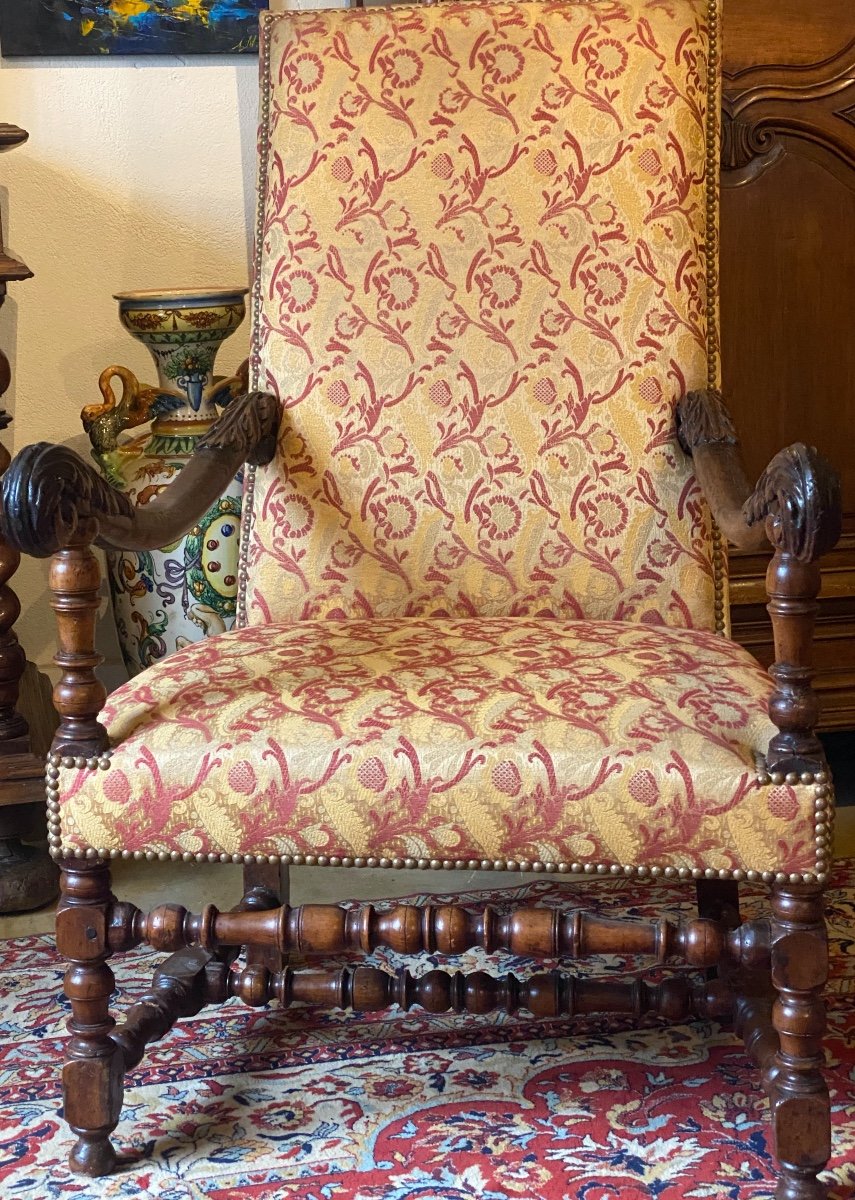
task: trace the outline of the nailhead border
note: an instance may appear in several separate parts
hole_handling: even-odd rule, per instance
[[[637,878],[714,879],[770,883],[824,883],[828,877],[833,833],[833,789],[827,772],[796,774],[757,772],[759,785],[814,784],[816,861],[815,874],[675,867],[518,860],[453,860],[322,855],[254,855],[153,851],[126,851],[62,846],[58,780],[61,768],[110,769],[110,751],[94,758],[49,755],[47,770],[47,799],[50,852],[53,858],[126,859],[154,861],[219,862],[249,865],[259,863],[339,867],[441,870],[464,869]],[[717,233],[718,207],[718,131],[717,80],[720,34],[719,0],[708,0],[709,46],[708,76],[713,102],[707,106],[707,213],[706,228],[708,385],[718,387]],[[270,77],[270,28],[275,20],[269,16],[262,23],[261,77],[264,82],[261,100],[261,137],[257,194],[262,199],[269,155]],[[237,613],[237,627],[245,627],[249,537],[254,496],[256,467],[245,470]],[[258,204],[255,237],[255,268],[253,288],[253,349],[251,357],[252,389],[259,388],[260,362],[261,264],[264,218],[263,203]],[[714,526],[713,543],[716,633],[725,634],[726,551],[719,529]]]
[[[707,67],[707,127],[705,257],[707,279],[706,298],[707,340],[707,382],[710,389],[719,388],[718,246],[720,110],[719,67],[721,33],[720,0],[708,0],[707,9],[709,52]],[[270,76],[272,27],[284,14],[261,14],[260,74],[261,86],[259,161],[256,191],[256,220],[252,306],[251,389],[258,390],[260,386],[261,271],[263,243],[265,183],[270,151],[270,115],[271,99]],[[245,472],[238,568],[238,592],[236,610],[236,629],[247,626],[248,557],[257,467],[247,465]],[[726,544],[713,521],[712,533],[715,633],[726,636],[728,632],[727,596],[728,592]],[[424,5],[393,5],[397,9],[421,9]]]
[[[109,770],[111,751],[93,757],[49,755],[46,773],[49,845],[52,858],[114,859],[185,862],[220,862],[248,865],[269,864],[392,869],[518,871],[550,874],[687,880],[712,879],[770,883],[819,884],[827,882],[831,859],[834,812],[833,787],[828,772],[794,774],[766,771],[761,757],[756,778],[760,786],[813,785],[815,800],[815,842],[817,855],[814,874],[665,866],[634,866],[611,863],[546,862],[523,860],[453,860],[323,855],[254,855],[153,851],[125,851],[62,846],[59,794],[60,767]],[[718,272],[718,124],[717,85],[720,48],[720,14],[718,0],[708,0],[707,16],[709,28],[708,95],[714,98],[707,108],[707,194],[706,198],[707,334],[708,387],[718,387],[718,311],[716,303]],[[262,200],[269,153],[270,79],[270,28],[276,18],[270,15],[262,19],[261,75],[264,85],[261,100],[261,141],[259,151],[258,197]],[[245,627],[249,538],[254,495],[256,467],[245,470],[236,626]],[[253,348],[251,357],[252,389],[259,388],[260,363],[261,259],[263,244],[263,203],[258,204],[255,238],[255,276],[253,286]],[[716,633],[726,633],[726,549],[718,527],[713,527],[713,554]]]
[[[126,850],[64,846],[62,840],[59,778],[61,769],[109,770],[111,763],[111,750],[94,757],[49,755],[46,768],[48,838],[51,857],[58,859],[69,857],[93,860],[129,859],[150,861],[217,862],[247,865],[270,864],[382,869],[517,871],[550,874],[686,880],[711,879],[771,883],[822,884],[828,880],[832,853],[834,817],[834,792],[828,771],[797,773],[768,772],[761,764],[755,780],[762,787],[800,784],[814,786],[816,863],[814,873],[792,873],[736,869],[694,868],[654,865],[633,866],[614,863],[544,862],[537,860],[438,859],[312,854],[278,855]]]
[[[266,182],[270,149],[270,118],[271,92],[269,88],[273,16],[262,12],[260,28],[260,53],[259,78],[261,82],[259,159],[256,187],[256,224],[254,237],[250,371],[250,389],[260,391],[262,286],[261,269],[263,247]],[[247,465],[244,471],[244,479],[238,565],[238,586],[235,627],[239,629],[247,626],[248,557],[253,514],[257,466]]]
[[[718,254],[720,123],[720,95],[719,68],[721,29],[720,0],[708,0],[707,13],[709,52],[707,67],[706,156],[706,206],[705,239],[707,344],[707,385],[712,391],[720,387],[719,366]],[[712,528],[715,632],[721,635],[728,634],[728,585],[726,544],[715,522]]]

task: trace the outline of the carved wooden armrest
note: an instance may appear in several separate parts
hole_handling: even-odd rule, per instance
[[[260,465],[270,461],[275,452],[279,413],[279,401],[267,393],[250,393],[234,399],[198,444],[191,458],[178,477],[145,506],[135,509],[129,498],[106,483],[96,469],[66,447],[40,443],[21,450],[3,476],[0,523],[8,541],[22,551],[40,558],[53,555],[49,577],[53,608],[57,615],[59,649],[54,660],[63,672],[52,696],[61,719],[52,746],[54,753],[89,759],[108,747],[107,731],[97,719],[107,695],[94,670],[102,660],[95,650],[95,626],[100,603],[100,566],[90,547],[94,543],[106,548],[145,550],[169,544],[187,532],[215,502],[243,462]]]
[[[776,660],[769,672],[777,685],[769,704],[769,716],[780,731],[770,742],[766,758],[769,769],[787,774],[816,771],[823,762],[822,746],[814,732],[820,710],[812,686],[811,646],[821,580],[817,560],[835,546],[841,534],[842,510],[839,478],[833,467],[813,448],[797,442],[776,454],[753,489],[748,485],[733,424],[718,391],[690,392],[678,405],[678,436],[685,451],[692,456],[698,479],[722,533],[739,548],[754,551],[770,545],[774,552],[766,576]]]
[[[74,543],[97,544],[108,549],[149,550],[178,540],[198,521],[221,494],[242,463],[265,464],[274,455],[279,411],[278,401],[268,393],[248,393],[234,400],[198,443],[195,452],[182,472],[145,506],[136,509],[127,497],[107,483],[93,466],[67,447],[42,442],[27,447],[17,455],[2,478],[2,525],[7,539],[24,553],[45,558]]]

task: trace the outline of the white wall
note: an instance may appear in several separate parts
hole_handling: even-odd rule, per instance
[[[119,327],[112,292],[139,288],[226,285],[248,282],[254,191],[257,96],[257,60],[239,59],[3,60],[0,64],[0,119],[29,129],[30,141],[0,157],[0,198],[7,249],[30,266],[36,278],[11,286],[0,316],[0,344],[12,362],[13,382],[4,402],[15,423],[3,437],[11,451],[35,440],[62,441],[88,453],[79,422],[80,407],[98,400],[97,379],[106,364],[124,363],[146,379],[154,378],[149,356]],[[46,595],[47,564],[25,560],[13,583],[25,609],[17,628],[29,658],[44,667],[53,653],[53,621]],[[248,322],[222,349],[217,370],[230,371],[248,352]],[[115,665],[119,661],[109,621],[102,621],[101,649]],[[109,685],[121,678],[115,667],[106,677]]]

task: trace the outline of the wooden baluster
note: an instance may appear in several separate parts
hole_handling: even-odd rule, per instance
[[[841,533],[842,511],[839,478],[831,466],[814,448],[798,442],[777,454],[763,473],[755,489],[743,506],[743,515],[749,526],[762,524],[774,551],[766,576],[776,660],[770,671],[776,687],[769,704],[769,716],[779,731],[770,741],[766,757],[767,769],[787,773],[817,772],[824,764],[823,749],[814,731],[820,710],[812,686],[812,640],[820,582],[818,559],[835,545]]]
[[[780,1041],[771,1082],[771,1099],[777,1156],[781,1165],[781,1178],[776,1195],[777,1200],[825,1200],[827,1190],[816,1178],[830,1156],[830,1099],[822,1070],[824,1063],[822,1043],[826,1022],[822,993],[828,974],[827,944],[821,888],[808,885],[779,885],[772,891],[772,982],[778,993],[772,1011],[772,1022]]]
[[[95,650],[95,631],[100,602],[100,569],[98,561],[90,546],[93,534],[91,523],[83,521],[76,537],[67,548],[60,550],[52,557],[49,574],[49,585],[53,594],[51,604],[57,618],[59,649],[54,659],[62,673],[53,693],[54,704],[60,715],[60,723],[53,741],[53,752],[70,755],[91,757],[108,747],[107,731],[97,719],[106,698],[106,690],[95,674],[95,669],[103,659]]]
[[[769,702],[769,715],[779,732],[771,738],[767,753],[767,766],[770,771],[799,772],[819,769],[824,763],[824,750],[814,730],[819,717],[819,700],[811,685],[815,673],[812,664],[812,642],[821,576],[818,563],[801,561],[779,549],[773,556],[767,571],[768,610],[772,620],[776,659],[769,672],[776,685]]]
[[[26,667],[26,656],[13,629],[21,610],[19,599],[9,583],[20,565],[21,554],[0,531],[0,782],[3,786],[0,796],[0,913],[39,908],[55,897],[58,890],[58,871],[56,865],[43,849],[24,844],[24,840],[44,837],[43,798],[44,745],[33,754],[27,721],[17,707],[21,683]],[[0,350],[0,400],[10,381],[8,361]],[[0,445],[0,474],[6,470],[10,460],[6,446]],[[5,295],[3,268],[0,261],[0,307]],[[11,419],[0,408],[0,430],[5,430]],[[0,235],[0,260],[4,257]]]
[[[8,583],[20,565],[21,553],[10,544],[0,532],[0,753],[5,754],[29,751],[27,722],[17,710],[20,682],[26,667],[26,657],[13,628],[22,610],[17,596]],[[0,445],[0,474],[9,463],[8,452]]]
[[[57,949],[69,961],[64,987],[73,1013],[67,1024],[72,1035],[68,1045],[68,1059],[63,1070],[64,1115],[78,1139],[69,1158],[71,1170],[92,1176],[109,1174],[117,1158],[109,1138],[119,1119],[123,1093],[124,1057],[121,1049],[110,1037],[115,1023],[109,1012],[109,1001],[115,986],[114,976],[106,961],[110,953],[107,935],[108,913],[111,900],[109,867],[102,861],[66,861],[61,877],[62,897],[56,920]]]
[[[290,903],[290,866],[279,863],[257,862],[243,866],[244,903],[248,911],[263,911]],[[280,971],[288,964],[288,957],[273,947],[260,947],[249,945],[247,949],[247,966],[261,965],[272,971]]]
[[[209,952],[197,947],[192,949],[182,949],[168,958],[155,973],[150,991],[146,993],[131,1007],[123,1023],[113,1030],[111,1038],[122,1051],[125,1070],[130,1070],[140,1062],[148,1044],[161,1038],[171,1029],[179,1018],[194,1015],[206,1004],[206,970],[215,957]]]
[[[639,1017],[649,1012],[677,1022],[693,1015],[716,1018],[732,1015],[732,1000],[726,989],[704,988],[693,990],[684,976],[674,976],[654,985],[641,980],[623,981],[579,978],[564,972],[537,973],[524,980],[510,973],[498,979],[484,972],[463,973],[432,970],[416,978],[405,968],[394,974],[372,967],[362,966],[337,970],[284,971],[272,974],[262,966],[229,975],[227,990],[255,1008],[276,999],[284,1008],[296,1001],[327,1008],[352,1008],[357,1011],[379,1011],[396,1004],[407,1011],[417,1005],[434,1014],[452,1010],[459,1013],[484,1014],[499,1010],[512,1013],[522,1008],[541,1018],[608,1012],[624,1013]]]
[[[400,905],[381,913],[369,904],[348,910],[337,905],[272,906],[272,892],[250,893],[238,909],[222,914],[210,905],[198,916],[177,905],[161,905],[145,915],[132,906],[117,906],[111,922],[111,943],[115,949],[128,949],[144,941],[159,950],[174,950],[196,942],[210,949],[243,945],[271,949],[283,956],[372,951],[382,946],[407,954],[425,953],[459,954],[475,946],[535,957],[577,958],[600,953],[618,953],[655,956],[661,963],[675,956],[696,967],[712,967],[725,963],[756,967],[768,962],[768,921],[748,922],[732,930],[725,922],[701,918],[672,924],[664,920],[648,923],[608,920],[582,913],[523,907],[501,917],[491,907],[473,913],[460,906]],[[250,912],[249,897],[258,901]]]
[[[12,629],[20,613],[20,602],[8,583],[20,564],[20,552],[0,532],[0,754],[26,753],[31,749],[27,740],[28,727],[25,718],[16,710],[20,681],[26,666],[26,657]],[[5,301],[8,281],[22,281],[32,277],[32,273],[26,265],[10,257],[4,250],[2,226],[0,229],[0,309]],[[24,130],[6,123],[0,123],[0,152],[26,142],[28,134]],[[0,349],[0,399],[5,394],[11,383],[10,365],[5,353]],[[0,445],[0,475],[8,468],[10,457],[5,447]],[[11,417],[0,407],[0,431],[11,423]]]
[[[748,1053],[760,1069],[764,1087],[770,1097],[770,1101],[774,1103],[773,1085],[778,1073],[777,1059],[781,1043],[772,1023],[772,1011],[774,996],[770,982],[766,993],[739,997],[735,1007],[735,1030],[743,1039]]]
[[[739,901],[739,883],[731,880],[699,879],[696,883],[696,896],[699,917],[722,923],[729,929],[737,929],[740,924]],[[708,966],[706,970],[708,980],[720,976],[724,979],[733,979],[733,967],[727,963],[721,961],[717,964]]]

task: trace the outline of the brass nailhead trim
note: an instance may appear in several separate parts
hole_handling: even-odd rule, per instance
[[[50,837],[53,857],[69,854],[79,857],[128,858],[165,861],[255,863],[409,869],[523,870],[553,874],[590,874],[645,878],[704,878],[771,883],[825,883],[830,862],[828,826],[824,816],[833,792],[826,772],[784,775],[780,772],[767,773],[761,765],[756,780],[760,786],[788,784],[815,784],[817,862],[814,873],[757,872],[753,870],[648,866],[506,860],[440,860],[311,855],[249,855],[164,851],[154,852],[61,848],[61,843]],[[717,238],[718,204],[718,84],[720,17],[718,0],[708,0],[709,50],[707,100],[706,229],[708,386],[718,387]],[[258,389],[260,366],[261,261],[263,246],[265,179],[269,159],[270,69],[272,28],[277,18],[270,13],[262,17],[261,76],[264,82],[261,100],[262,137],[259,158],[258,193],[253,300],[252,388]],[[256,468],[248,467],[245,473],[239,572],[237,627],[245,626],[249,535],[253,505]],[[713,526],[714,601],[716,633],[724,634],[725,548],[719,529]],[[48,760],[50,815],[57,811],[58,787],[49,785],[59,777],[59,766],[109,769],[109,752],[97,759],[52,755]]]
[[[719,340],[717,296],[718,292],[718,239],[717,235],[719,208],[719,124],[720,118],[719,69],[720,21],[719,0],[708,0],[707,13],[709,52],[707,67],[706,155],[706,217],[705,240],[707,345],[707,385],[712,390],[719,388],[718,344]],[[726,631],[725,595],[727,585],[726,570],[726,547],[720,531],[713,521],[712,531],[715,632],[723,636]]]
[[[719,116],[719,71],[720,19],[719,0],[708,0],[707,14],[709,45],[707,69],[707,126],[705,258],[706,267],[707,380],[710,390],[719,387],[718,356],[718,239],[717,235],[719,200],[718,178]],[[270,150],[271,62],[271,44],[275,23],[289,14],[264,13],[261,19],[260,76],[262,82],[260,106],[261,135],[257,181],[257,217],[255,230],[251,365],[251,387],[258,390],[260,373],[260,332],[261,318],[263,235],[265,217],[266,181]],[[236,629],[247,625],[246,601],[248,581],[248,557],[257,467],[245,468],[239,555]],[[713,521],[712,534],[715,632],[723,636],[726,631],[725,603],[727,550],[722,535]],[[420,6],[395,6],[417,10]]]
[[[266,181],[270,150],[270,123],[271,85],[270,73],[272,33],[275,19],[272,14],[264,13],[261,17],[260,42],[260,77],[262,81],[260,105],[261,136],[256,191],[257,196],[252,303],[252,340],[250,360],[251,389],[258,390],[260,377],[260,343],[262,292],[262,278],[261,269],[265,215]],[[244,474],[238,569],[238,592],[236,610],[236,629],[244,628],[247,623],[248,556],[255,492],[256,466],[246,466]]]
[[[590,875],[631,878],[710,879],[771,883],[823,883],[827,881],[832,857],[833,787],[827,771],[787,775],[778,772],[766,773],[759,758],[756,782],[761,786],[778,786],[786,780],[813,786],[815,811],[814,834],[816,857],[814,872],[794,873],[733,869],[604,863],[559,862],[535,860],[442,859],[296,854],[243,854],[226,852],[154,851],[85,848],[63,845],[60,835],[61,812],[55,776],[49,773],[61,764],[72,769],[109,769],[111,751],[106,751],[97,759],[82,759],[83,767],[77,768],[78,758],[54,756],[48,758],[47,799],[50,853],[53,858],[76,857],[146,861],[220,862],[240,865],[269,864],[386,869],[516,871],[563,875]]]

